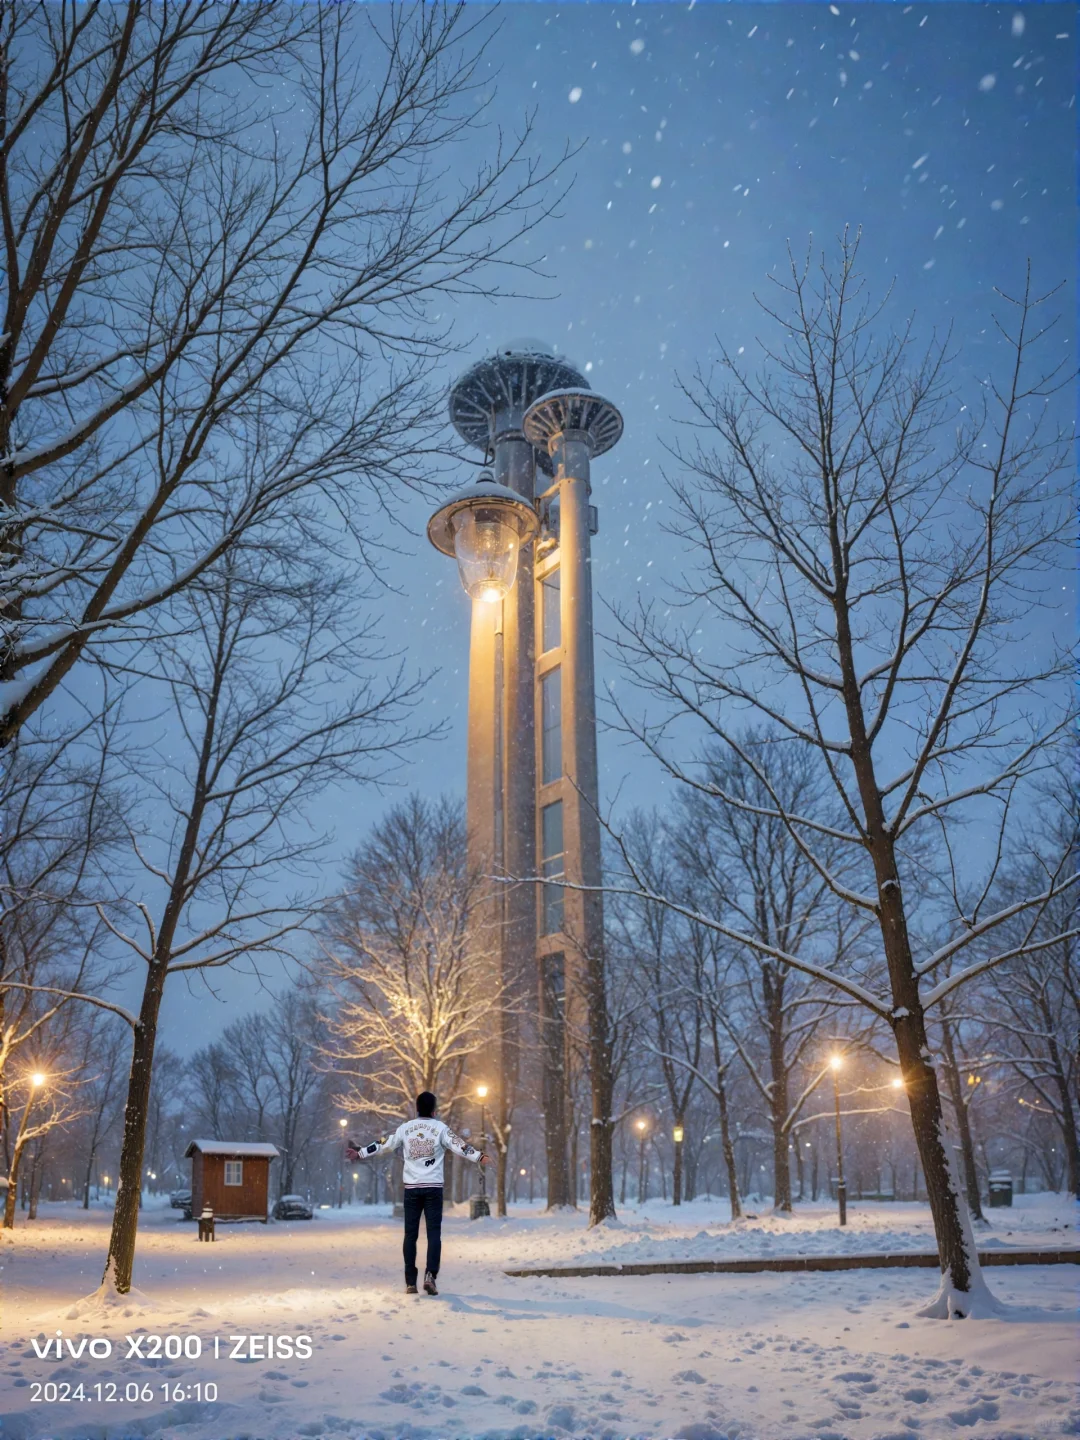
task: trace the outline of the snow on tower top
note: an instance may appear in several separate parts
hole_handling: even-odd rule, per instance
[[[452,386],[449,397],[449,417],[457,433],[469,444],[485,452],[489,451],[498,435],[520,429],[524,412],[535,399],[548,391],[585,385],[584,376],[578,368],[564,357],[558,356],[552,347],[538,340],[528,338],[509,341],[488,357],[473,364]]]

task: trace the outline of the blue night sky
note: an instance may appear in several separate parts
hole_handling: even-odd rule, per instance
[[[753,294],[767,295],[766,274],[785,265],[787,241],[801,258],[809,242],[828,249],[845,225],[863,228],[862,260],[873,294],[896,282],[890,311],[899,321],[913,310],[922,329],[952,325],[967,365],[980,376],[991,362],[993,287],[1020,288],[1028,256],[1043,289],[1064,281],[1062,343],[1072,339],[1076,242],[1074,71],[1076,13],[1067,6],[897,5],[512,6],[505,8],[492,66],[501,73],[495,114],[509,126],[525,104],[535,104],[538,148],[549,157],[565,145],[582,146],[564,216],[535,238],[554,274],[555,299],[462,308],[461,324],[476,336],[475,355],[514,335],[542,336],[588,370],[589,381],[624,411],[623,441],[593,467],[601,530],[593,545],[598,599],[627,603],[639,589],[658,594],[679,571],[680,553],[656,525],[664,494],[661,469],[681,411],[676,381],[717,356],[717,339],[751,358],[760,325]],[[419,663],[441,665],[429,702],[454,723],[450,736],[410,768],[409,783],[463,790],[468,604],[449,562],[421,544],[400,611],[402,640]],[[629,775],[637,797],[659,798],[659,778],[644,759],[601,740],[608,795]],[[598,648],[599,690],[618,677]],[[1060,613],[1071,621],[1071,595]]]
[[[534,146],[548,162],[571,145],[574,183],[560,215],[531,237],[532,253],[546,256],[542,299],[459,303],[451,318],[467,345],[461,365],[515,336],[542,337],[586,369],[590,382],[622,409],[627,427],[618,447],[595,463],[593,477],[601,529],[593,545],[598,617],[605,601],[631,603],[638,591],[661,595],[682,564],[676,544],[662,533],[664,445],[676,438],[680,404],[675,382],[717,356],[717,340],[751,358],[759,325],[754,300],[770,270],[786,265],[785,249],[830,248],[845,226],[863,228],[862,265],[875,296],[895,281],[890,313],[899,321],[914,310],[920,330],[951,325],[963,355],[956,372],[960,387],[975,386],[994,360],[993,286],[1019,290],[1029,256],[1039,289],[1065,282],[1057,344],[1074,348],[1076,257],[1076,9],[1057,4],[679,4],[555,5],[505,4],[489,52],[493,89],[489,128],[458,148],[453,163],[469,170],[482,160],[496,124],[513,131],[535,109]],[[438,667],[425,703],[450,723],[445,739],[415,753],[398,780],[429,792],[464,792],[468,606],[452,565],[423,539],[426,506],[409,503],[400,596],[386,605],[386,632],[419,669]],[[620,789],[637,803],[658,803],[664,794],[656,767],[613,737],[600,734],[602,782],[609,801]],[[341,794],[321,818],[336,831],[339,854],[355,847],[373,818],[398,795]],[[1075,615],[1071,577],[1054,577],[1063,628]],[[198,1004],[180,988],[166,1006],[194,1023]],[[618,674],[599,643],[598,685],[601,695]]]

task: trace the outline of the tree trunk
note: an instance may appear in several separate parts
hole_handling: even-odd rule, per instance
[[[42,1148],[40,1142],[34,1153],[29,1180],[28,1212],[27,1217],[29,1221],[37,1218],[41,1179],[43,1171],[42,1158]]]
[[[8,1178],[9,1182],[5,1198],[3,1228],[8,1229],[14,1228],[18,1194],[18,1177],[23,1147],[16,1143],[11,1162]]]
[[[1080,1198],[1080,1147],[1072,1096],[1062,1062],[1059,1046],[1056,1037],[1051,1031],[1049,1035],[1049,1052],[1055,1083],[1060,1099],[1060,1125],[1067,1164],[1067,1180],[1069,1191],[1075,1198]]]
[[[969,1313],[970,1299],[982,1284],[968,1213],[954,1175],[948,1151],[949,1144],[936,1072],[931,1063],[923,1010],[919,999],[917,978],[912,973],[908,985],[900,987],[902,997],[893,1013],[893,1025],[927,1196],[933,1217],[942,1275],[940,1303],[932,1313],[943,1318],[962,1318]]]
[[[562,955],[544,956],[540,962],[540,1010],[539,1019],[542,1061],[542,1096],[544,1115],[548,1210],[559,1209],[572,1205],[567,1170],[567,1133],[566,1112],[567,1088],[565,1025],[563,1011],[565,999]]]
[[[576,1122],[570,1127],[569,1173],[572,1204],[576,1207],[579,1197],[579,1189],[578,1154],[579,1138],[578,1126]]]
[[[590,1146],[590,1202],[589,1223],[590,1227],[616,1217],[613,1180],[613,1129],[612,1110],[613,1086],[603,953],[593,953],[586,956],[586,966],[591,1094]]]
[[[507,1183],[508,1149],[501,1141],[497,1141],[496,1150],[496,1212],[498,1217],[505,1217],[507,1213]]]
[[[717,1083],[717,1094],[721,1132],[722,1152],[727,1176],[732,1220],[740,1219],[743,1215],[735,1154],[731,1135],[725,1082],[722,1072],[718,1072]]]
[[[764,969],[764,982],[767,1011],[771,1085],[769,1089],[770,1115],[773,1137],[774,1183],[774,1210],[784,1213],[792,1213],[792,1202],[787,1128],[788,1108],[788,1078],[784,1043],[783,1018],[783,974],[773,974],[771,965]]]
[[[123,1139],[113,1221],[103,1283],[121,1294],[129,1293],[131,1287],[141,1194],[142,1167],[157,1024],[167,965],[156,958],[148,970],[138,1025],[135,1029],[124,1122]]]
[[[967,1202],[972,1216],[981,1222],[984,1218],[981,1207],[977,1170],[969,1116],[955,1050],[954,1036],[948,1020],[943,1017],[941,1022],[946,1079],[955,1115],[960,1142]]]
[[[805,1194],[804,1158],[802,1152],[802,1143],[796,1131],[793,1142],[796,1161],[798,1184],[798,1198],[801,1203],[805,1199]]]
[[[26,1144],[25,1135],[29,1113],[33,1098],[31,1093],[24,1108],[17,1133],[8,1173],[8,1186],[5,1201],[3,1228],[8,1229],[14,1228],[15,1218],[18,1196],[18,1182],[22,1156]]]
[[[672,1195],[673,1206],[681,1206],[683,1185],[683,1151],[685,1140],[685,1128],[683,1128],[684,1141],[674,1143]],[[676,1114],[675,1123],[677,1127],[684,1127],[682,1114]]]

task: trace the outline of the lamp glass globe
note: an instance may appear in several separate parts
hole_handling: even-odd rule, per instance
[[[472,599],[488,602],[501,601],[510,592],[516,577],[519,549],[519,532],[513,516],[503,506],[483,505],[461,509],[453,520],[455,554],[463,587]]]

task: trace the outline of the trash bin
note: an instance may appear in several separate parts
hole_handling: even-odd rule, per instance
[[[988,1204],[990,1208],[1011,1207],[1013,1202],[1013,1183],[1011,1173],[1005,1170],[995,1170],[990,1173],[988,1183]]]

